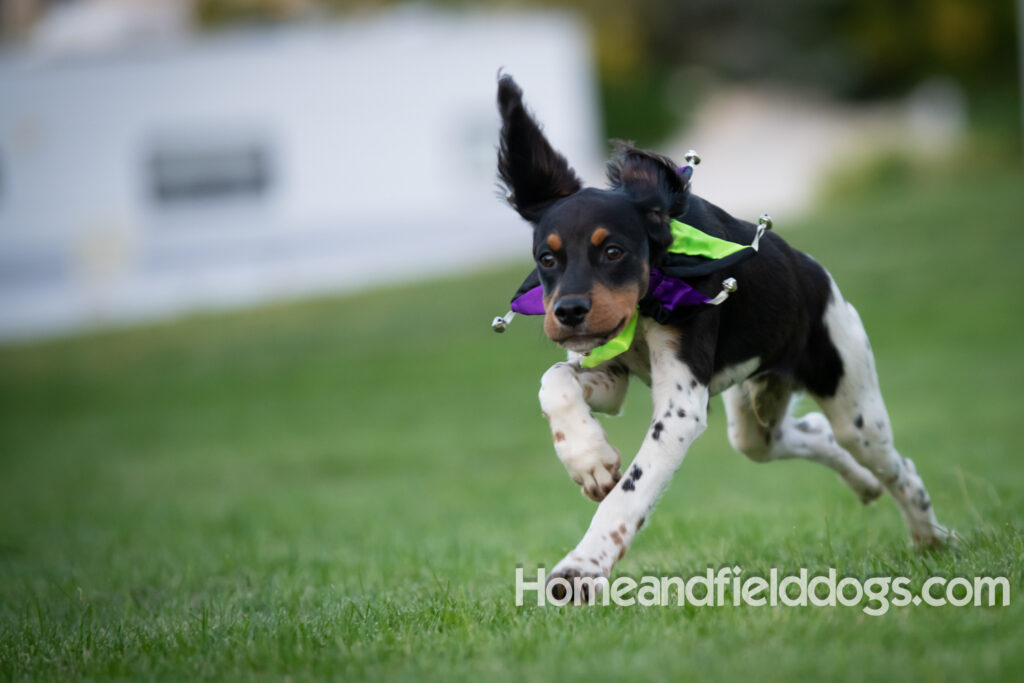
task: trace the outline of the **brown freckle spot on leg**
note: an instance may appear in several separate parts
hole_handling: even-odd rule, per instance
[[[618,554],[617,561],[622,559],[626,551],[626,549],[624,545],[620,550]]]
[[[593,392],[593,387],[588,384],[584,386],[583,394],[586,401],[589,401],[592,396]]]
[[[623,546],[623,541],[621,535],[617,531],[613,531],[609,534],[612,540],[616,545]]]
[[[589,561],[596,566],[600,567],[600,563],[595,559],[594,558],[590,558]]]
[[[562,248],[562,241],[560,237],[557,233],[553,233],[547,236],[546,241],[548,245],[552,250],[557,251]]]
[[[619,530],[621,534],[625,535],[627,533],[627,529],[625,524],[623,523],[624,524],[620,524]]]
[[[636,529],[638,530],[642,527],[645,522],[646,517],[641,517],[638,522],[637,525]]]
[[[564,441],[566,437],[565,437],[564,433],[560,431],[556,431],[553,436],[555,442],[559,442]]]
[[[591,238],[591,243],[595,246],[599,246],[610,234],[608,230],[602,227],[599,227],[592,233]]]

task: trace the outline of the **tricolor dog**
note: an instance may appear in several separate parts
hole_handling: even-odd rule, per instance
[[[666,157],[621,143],[607,166],[609,189],[585,188],[564,157],[555,151],[525,107],[521,90],[510,76],[500,76],[497,99],[502,121],[497,169],[511,206],[532,225],[535,268],[512,303],[514,312],[543,314],[545,335],[569,351],[567,362],[557,363],[542,376],[539,397],[559,458],[575,483],[599,506],[582,540],[553,569],[551,577],[608,576],[651,515],[654,506],[689,449],[706,428],[709,397],[722,393],[732,447],[758,462],[800,457],[832,468],[865,504],[887,490],[896,502],[917,547],[944,544],[950,533],[938,523],[926,489],[912,462],[897,452],[879,385],[870,344],[859,317],[823,267],[773,233],[736,218],[690,192],[691,166],[678,167]],[[623,475],[618,451],[609,444],[595,413],[618,413],[632,373],[651,387],[654,415],[639,452]],[[799,418],[790,413],[794,392],[807,392],[822,410]],[[507,324],[508,316],[494,320],[499,331]]]

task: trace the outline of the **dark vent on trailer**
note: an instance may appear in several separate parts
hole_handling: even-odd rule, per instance
[[[156,147],[149,157],[150,184],[153,198],[160,204],[173,204],[235,199],[256,198],[266,193],[271,182],[270,171],[270,155],[264,147],[255,143],[229,144],[194,146],[164,144]]]

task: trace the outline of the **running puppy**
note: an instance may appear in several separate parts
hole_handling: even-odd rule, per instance
[[[543,313],[545,334],[570,352],[568,361],[553,366],[543,375],[539,397],[561,462],[586,495],[601,504],[581,541],[554,569],[550,577],[607,576],[649,518],[654,505],[691,446],[705,429],[709,397],[722,392],[732,447],[758,462],[800,457],[832,468],[865,504],[888,490],[897,504],[916,546],[944,544],[950,533],[938,523],[927,492],[912,463],[897,452],[879,385],[870,344],[855,308],[844,299],[826,269],[773,234],[738,219],[690,192],[690,166],[679,168],[668,158],[620,142],[607,168],[610,189],[585,188],[564,157],[551,146],[524,105],[520,88],[509,75],[500,77],[497,98],[502,121],[497,169],[511,206],[534,227],[533,254],[537,267],[520,292],[536,296],[535,313]],[[624,476],[620,476],[620,458],[592,413],[618,413],[632,372],[651,387],[655,414],[642,446]],[[791,398],[796,390],[809,393],[822,411],[798,418],[790,414]],[[717,293],[724,278],[741,286]]]

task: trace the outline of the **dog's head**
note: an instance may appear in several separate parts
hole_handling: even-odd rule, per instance
[[[533,254],[544,291],[545,333],[553,340],[569,350],[587,352],[616,336],[631,318],[640,299],[646,294],[651,266],[657,264],[671,243],[670,219],[684,213],[688,194],[688,176],[678,174],[671,159],[618,142],[607,168],[610,189],[585,188],[564,157],[554,150],[523,104],[522,91],[509,75],[498,79],[498,105],[503,121],[498,159],[499,176],[508,192],[508,202],[534,227]]]

